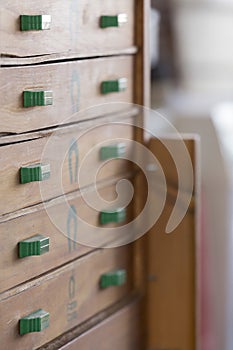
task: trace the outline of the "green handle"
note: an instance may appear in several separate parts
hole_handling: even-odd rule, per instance
[[[38,181],[42,181],[48,179],[50,176],[50,165],[48,164],[44,164],[39,163],[31,165],[27,166],[24,166],[20,168],[20,180],[21,184],[29,183],[31,182]]]
[[[103,28],[114,27],[118,27],[128,22],[128,18],[127,14],[120,14],[118,15],[110,16],[104,15],[100,17],[100,27]]]
[[[20,18],[20,27],[21,31],[25,31],[42,30],[47,30],[51,28],[51,15],[21,15]]]
[[[35,235],[35,236],[19,242],[19,258],[22,258],[30,256],[36,256],[41,255],[49,251],[49,238],[41,235]]]
[[[126,209],[124,208],[117,208],[119,209],[111,210],[105,210],[100,212],[100,223],[103,225],[110,223],[120,223],[126,220]]]
[[[38,310],[20,319],[19,324],[20,322],[20,333],[21,335],[33,332],[40,332],[45,329],[49,327],[49,313],[41,309]]]
[[[125,284],[126,283],[127,275],[126,270],[122,269],[120,269],[118,270],[112,271],[101,275],[100,284],[101,288],[106,288],[112,286],[120,286]]]
[[[24,91],[23,94],[23,106],[26,107],[43,106],[52,105],[53,103],[53,92],[51,91]]]
[[[106,94],[114,92],[118,92],[125,91],[127,88],[127,79],[125,78],[121,78],[117,80],[111,80],[103,81],[101,84],[101,90],[102,94]]]
[[[100,159],[103,160],[118,158],[123,157],[121,156],[125,155],[126,149],[126,147],[124,143],[117,143],[119,144],[105,146],[101,147],[100,152]]]

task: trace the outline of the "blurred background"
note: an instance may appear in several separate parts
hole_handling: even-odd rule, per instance
[[[151,81],[152,85],[151,96],[151,105],[153,109],[158,111],[170,121],[182,133],[198,133],[201,138],[201,152],[199,161],[201,172],[201,230],[198,242],[198,330],[199,345],[201,350],[233,350],[233,344],[233,199],[232,183],[233,175],[233,0],[151,0]],[[166,134],[166,125],[163,130]],[[158,127],[153,123],[153,128]]]

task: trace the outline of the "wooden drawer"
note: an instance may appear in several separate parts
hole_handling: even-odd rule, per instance
[[[90,255],[86,256],[63,267],[53,272],[7,293],[1,294],[0,313],[1,343],[7,345],[9,349],[34,349],[49,341],[77,325],[101,310],[109,306],[123,297],[132,289],[132,276],[131,272],[132,264],[132,254],[131,245],[116,249],[110,249],[98,250]],[[39,309],[43,309],[50,314],[50,326],[41,332],[19,335],[19,320],[24,317]],[[100,279],[101,275],[117,269],[125,269],[127,272],[127,282],[120,286],[113,286],[103,289],[100,286]]]
[[[103,146],[119,145],[123,145],[125,148],[122,156],[130,157],[132,159],[133,146],[131,141],[133,137],[133,127],[129,125],[114,122],[102,125],[94,124],[93,121],[89,123],[84,123],[59,129],[53,133],[50,131],[46,132],[49,136],[0,147],[0,175],[3,180],[0,184],[0,188],[4,201],[0,201],[0,215],[7,213],[23,208],[77,189],[98,181],[112,177],[129,171],[129,161],[122,159],[114,159],[107,161],[101,159],[100,153]],[[41,163],[50,166],[50,177],[43,181],[35,181],[27,183],[20,183],[20,168]],[[41,136],[36,132],[35,137]],[[105,163],[105,164],[100,170],[99,168]]]
[[[134,44],[134,0],[109,0],[105,1],[99,0],[94,1],[88,0],[71,0],[67,1],[59,0],[43,0],[39,2],[35,0],[29,2],[25,0],[18,2],[12,0],[2,5],[1,11],[0,34],[1,38],[0,53],[15,56],[29,56],[69,52],[67,51],[82,53],[88,55],[91,53],[104,53],[113,50],[126,48]],[[49,30],[31,30],[21,31],[21,15],[37,16],[46,15],[51,16],[51,23],[47,20],[47,26],[51,25]],[[100,28],[101,16],[105,15],[110,16],[115,16],[121,14],[126,14],[128,18],[127,22],[117,27]],[[40,25],[41,18],[38,18],[39,26],[34,28],[41,28]],[[34,19],[29,18],[29,22]],[[43,23],[46,18],[42,18]]]
[[[121,111],[127,108],[125,104],[120,102],[133,102],[133,56],[123,56],[98,59],[84,60],[52,64],[32,66],[4,68],[1,69],[1,79],[0,98],[1,102],[0,111],[1,116],[0,123],[0,132],[6,132],[19,133],[77,121],[105,115],[117,111]],[[117,81],[122,78],[126,78],[127,82],[125,90],[109,93],[102,93],[102,83],[108,81]],[[24,98],[26,90],[30,93],[30,102],[37,99],[36,104],[54,103],[51,105],[47,105],[28,107],[24,107]],[[52,101],[41,96],[44,91],[52,92]]]
[[[44,205],[38,205],[32,208],[15,213],[15,216],[6,216],[0,220],[0,234],[2,243],[0,246],[0,264],[1,268],[0,283],[0,292],[6,290],[29,280],[65,263],[85,254],[101,244],[104,238],[99,236],[98,232],[96,232],[97,240],[91,240],[91,229],[84,224],[86,223],[94,227],[100,227],[105,230],[105,242],[110,239],[111,234],[107,228],[116,227],[120,224],[115,224],[102,225],[100,222],[100,212],[89,206],[79,192],[70,194],[66,197],[67,203],[62,197],[47,203],[45,208]],[[35,235],[41,235],[49,238],[49,251],[41,255],[19,258],[19,243]],[[107,187],[99,186],[98,191],[100,195],[104,200],[109,202],[114,200],[116,196],[116,184]],[[126,219],[122,224],[130,221],[131,215],[131,207],[126,208]],[[89,200],[93,199],[94,195],[93,188],[89,190]],[[111,205],[107,204],[100,209],[105,210]],[[87,238],[84,240],[83,235],[90,237],[90,243]],[[81,245],[81,243],[91,244],[92,241],[92,246]]]
[[[142,326],[140,322],[140,303],[134,301],[110,317],[98,324],[98,325],[87,331],[72,341],[65,345],[59,348],[62,350],[75,350],[79,349],[84,350],[88,350],[93,349],[93,344],[98,344],[98,348],[102,350],[120,350],[143,350],[142,337],[142,331],[141,333]],[[44,349],[48,349],[45,346]]]

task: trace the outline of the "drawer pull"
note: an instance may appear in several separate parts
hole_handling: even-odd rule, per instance
[[[124,208],[117,208],[119,209],[111,210],[105,210],[100,212],[100,223],[103,225],[110,223],[120,223],[126,220],[126,209]]]
[[[45,329],[49,327],[49,313],[41,309],[38,310],[20,319],[19,324],[20,322],[20,333],[21,335],[33,332],[40,332]]]
[[[32,15],[34,16],[28,15],[21,15],[20,18],[20,27],[21,31],[26,31],[43,30],[47,30],[51,28],[51,15]]]
[[[126,14],[122,13],[124,14],[120,14],[113,16],[105,16],[107,15],[101,16],[100,22],[100,26],[101,28],[116,27],[122,26],[123,24],[127,23],[128,19],[128,18],[127,14]]]
[[[113,80],[103,81],[101,84],[101,90],[102,94],[105,94],[114,92],[118,92],[125,91],[127,88],[127,82],[128,82],[127,78],[121,78],[117,80]]]
[[[24,166],[20,168],[20,180],[21,184],[29,183],[31,182],[38,181],[42,181],[50,178],[50,165],[48,164],[44,164],[38,163],[36,164],[31,165],[27,166]]]
[[[53,92],[51,91],[24,91],[23,94],[23,106],[26,107],[43,106],[52,105],[53,103]]]
[[[120,286],[125,284],[126,283],[127,275],[126,270],[122,269],[120,269],[118,270],[112,271],[101,275],[100,284],[101,288],[106,288],[112,286]]]
[[[19,242],[19,258],[22,258],[30,256],[36,256],[41,255],[49,251],[49,237],[45,237],[41,235],[36,235],[34,236]]]
[[[103,160],[118,158],[123,157],[121,156],[125,155],[126,149],[126,147],[124,143],[117,143],[119,144],[110,145],[101,147],[100,152],[100,159]]]

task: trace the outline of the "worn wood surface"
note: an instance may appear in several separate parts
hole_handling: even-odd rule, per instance
[[[140,303],[141,302],[137,301],[130,304],[122,309],[80,336],[72,341],[66,345],[61,347],[61,350],[77,350],[75,349],[89,350],[93,348],[93,344],[98,344],[98,348],[102,350],[120,350],[142,350],[142,335],[140,321]]]
[[[114,49],[123,49],[133,45],[134,41],[134,0],[125,1],[121,0],[116,1],[110,0],[107,3],[100,0],[93,1],[87,0],[68,0],[64,2],[63,0],[43,0],[39,2],[36,0],[29,1],[25,0],[18,2],[13,0],[9,0],[1,6],[0,19],[1,17],[0,34],[1,38],[0,53],[15,56],[31,56],[71,51],[82,52],[88,56],[89,52],[99,54],[100,51],[105,52]],[[26,15],[35,15],[46,14],[52,16],[51,30],[21,32],[19,16],[23,14]],[[125,12],[128,16],[128,22],[121,27],[101,29],[99,24],[101,15],[117,15]]]
[[[118,111],[123,111],[129,107],[129,103],[133,103],[133,56],[122,56],[120,57],[114,57],[58,63],[54,63],[42,65],[18,67],[5,67],[1,69],[0,97],[1,102],[0,111],[1,115],[0,122],[0,132],[17,133],[50,127],[101,116]],[[53,105],[45,106],[23,108],[23,90],[53,90]],[[116,80],[120,78],[128,78],[128,85],[126,90],[120,92],[105,94],[101,94],[101,82],[108,80]]]
[[[137,304],[140,309],[142,299],[140,294],[135,290],[130,293],[125,297],[120,300],[109,307],[101,311],[80,325],[63,334],[52,341],[43,345],[43,346],[38,348],[38,350],[53,350],[60,349],[61,347],[66,345],[74,340],[78,338],[83,334],[95,328],[99,324],[103,324],[104,321],[110,319],[116,315],[117,316],[119,312],[127,307],[132,308],[133,304]],[[142,341],[142,334],[141,329],[139,329],[137,335],[133,337],[139,337]]]
[[[66,198],[66,201],[61,198],[54,203],[48,203],[45,207],[42,205],[35,206],[31,211],[19,211],[18,216],[1,222],[0,225],[0,235],[2,243],[0,247],[0,264],[1,268],[0,281],[0,292],[6,290],[29,280],[64,264],[93,250],[97,247],[101,247],[110,240],[114,241],[113,236],[109,229],[118,226],[117,224],[108,225],[107,229],[99,223],[99,211],[93,207],[89,206],[80,192],[76,192],[76,197],[74,193]],[[50,251],[40,256],[33,256],[20,259],[18,255],[18,242],[37,234],[40,234],[50,238]],[[106,209],[112,206],[111,202],[116,199],[116,183],[113,185],[103,186],[98,186],[97,190],[102,199],[106,201],[105,205],[101,204],[99,209]],[[95,227],[100,227],[106,231],[104,237],[100,237],[97,231],[98,238],[91,240],[91,229],[95,230]],[[95,195],[94,188],[90,188],[88,198],[91,203]],[[131,210],[128,206],[127,213],[127,218],[126,222],[131,220]],[[90,238],[88,243],[88,235]]]
[[[125,156],[132,159],[133,155],[133,146],[131,141],[133,137],[133,127],[123,122],[103,123],[99,122],[91,125],[87,128],[83,125],[78,124],[72,128],[60,129],[48,137],[43,137],[38,139],[7,145],[0,147],[0,160],[1,168],[0,173],[3,180],[0,184],[0,191],[5,200],[0,202],[0,215],[23,208],[77,189],[104,179],[128,172],[130,165],[127,160],[121,159],[115,159],[105,162],[100,159],[100,148],[104,145],[110,145],[123,142],[126,146],[126,151]],[[20,183],[19,175],[20,167],[32,164],[39,162],[50,164],[51,170],[51,175],[49,179],[39,182],[33,182],[25,184]]]
[[[2,318],[4,324],[3,333],[5,337],[7,332],[7,337],[3,339],[3,343],[7,342],[9,348],[14,347],[18,349],[23,349],[30,348],[35,349],[43,343],[51,341],[55,337],[72,327],[76,321],[72,324],[60,324],[66,315],[64,304],[60,303],[61,295],[63,295],[64,288],[66,288],[66,296],[68,292],[65,281],[65,277],[61,283],[60,279],[54,276],[63,268],[54,271],[53,275],[55,278],[51,279],[54,284],[56,279],[55,293],[53,293],[46,287],[42,288],[42,281],[50,280],[51,273],[43,276],[36,280],[37,286],[29,285],[35,281],[27,282],[27,289],[25,293],[21,293],[26,285],[22,285],[1,295],[7,298],[11,295],[17,294],[17,295],[3,301],[0,305]],[[95,49],[98,56],[109,54],[118,55],[124,53],[131,54],[136,52],[134,47],[134,52],[129,48],[122,51],[122,47],[118,46],[119,50],[115,50],[115,47],[130,39],[130,45],[128,42],[127,47],[131,47],[135,40],[137,48],[136,64],[133,58],[129,58],[132,62],[128,64],[123,63],[126,72],[135,78],[130,80],[130,90],[120,96],[118,101],[129,102],[133,101],[139,105],[143,104],[148,106],[149,96],[149,79],[150,75],[149,54],[148,48],[149,40],[147,26],[149,19],[149,0],[137,0],[135,3],[135,10],[132,16],[135,16],[135,30],[133,35],[134,39],[132,40],[129,35],[124,38],[114,40],[110,33],[120,32],[114,29],[108,31],[109,35],[104,44],[101,40],[101,45],[98,45],[98,40],[90,38],[89,42],[83,45],[91,44]],[[105,333],[102,338],[103,331],[99,332],[99,328],[94,329],[95,338],[99,334],[103,345],[109,345],[108,349],[115,349],[115,342],[117,345],[116,349],[120,348],[124,349],[125,344],[127,345],[125,349],[135,349],[145,350],[144,345],[139,346],[140,343],[135,343],[142,331],[144,339],[143,344],[145,339],[145,319],[143,314],[144,310],[140,307],[140,325],[138,318],[138,311],[131,316],[123,318],[119,316],[121,321],[114,322],[114,326],[105,326],[104,322]],[[49,111],[48,114],[52,124],[50,125],[55,125],[63,121],[64,115],[70,116],[72,113],[76,113],[74,120],[79,120],[93,117],[105,114],[109,111],[111,112],[110,107],[107,111],[106,106],[101,110],[100,108],[97,114],[89,112],[82,115],[76,118],[77,113],[73,111],[72,106],[77,109],[77,107],[83,109],[91,105],[110,101],[108,96],[104,100],[99,94],[99,89],[95,99],[91,99],[92,94],[88,82],[93,80],[93,76],[96,76],[91,66],[97,65],[97,60],[88,60],[88,75],[84,76],[84,83],[81,84],[80,95],[80,104],[70,103],[70,97],[68,97],[69,103],[67,101],[67,96],[69,96],[69,87],[65,89],[64,95],[60,95],[60,91],[56,90],[56,96],[59,96],[59,101],[56,102],[56,106],[59,106],[59,113]],[[34,334],[23,337],[23,339],[17,335],[17,321],[21,315],[21,310],[24,309],[25,313],[31,311],[31,308],[35,306],[47,308],[56,304],[55,303],[59,304],[56,310],[56,329],[48,333],[49,329],[44,331],[42,335],[38,334]],[[89,268],[82,269],[77,276],[78,285],[77,287],[80,298],[78,301],[78,307],[80,306],[80,310],[78,309],[78,321],[83,322],[85,316],[90,317],[94,312],[101,311],[101,308],[105,307],[109,299],[113,300],[113,297],[103,296],[104,305],[99,301],[93,297],[93,294],[85,292],[87,284],[91,283],[95,280],[94,273],[101,262],[100,256],[95,260],[93,254]],[[17,106],[12,113],[8,113],[7,121],[2,124],[2,117],[0,123],[0,132],[22,132],[26,130],[38,129],[47,123],[48,119],[45,114],[46,109],[38,108],[38,114],[34,108],[32,112],[27,114],[27,121],[24,120],[22,125],[22,117],[19,121],[20,114]],[[145,282],[146,278],[145,269],[145,257],[147,253],[144,249],[145,247],[145,241],[141,241],[134,245],[133,258],[130,250],[127,250],[127,258],[130,262],[130,279],[134,280],[134,285],[141,291],[145,291]],[[3,58],[3,64],[15,64],[19,65],[37,63],[48,59],[48,61],[67,58],[84,57],[93,57],[93,50],[88,50],[76,51],[76,46],[71,51],[63,54],[56,54],[40,56],[20,58],[15,57]],[[113,69],[113,73],[108,71],[108,78],[117,78],[117,70],[124,58],[115,57],[112,65]],[[121,0],[112,4],[112,0],[106,4],[102,2],[100,6],[104,7],[105,12],[111,7],[113,10],[118,4],[122,10],[122,1],[127,8],[131,2]],[[89,348],[93,349],[100,346],[95,340],[89,343],[90,333],[88,332],[83,335],[82,341],[87,342]],[[113,331],[114,340],[109,343],[106,340],[108,336],[107,332],[111,332],[112,328],[119,327],[120,336]],[[12,309],[12,304],[14,309],[14,313],[8,318],[3,317],[4,312]],[[64,74],[67,78],[67,87],[70,81],[69,70],[69,65],[67,62],[67,67]],[[138,141],[142,141],[142,132],[133,134]],[[25,299],[21,299],[23,295],[29,295],[30,290],[30,300],[27,304]],[[138,206],[135,212],[142,207],[139,198],[139,191],[136,191],[138,198]],[[113,260],[115,255],[114,251],[105,250]],[[59,43],[52,42],[54,46],[64,45],[62,37]],[[104,60],[103,66],[103,70],[107,71],[108,67],[106,63],[110,61]],[[5,302],[18,299],[6,308]],[[36,73],[35,67],[24,67],[24,69],[33,68],[33,72],[29,74],[31,76]],[[77,268],[71,267],[69,278]],[[17,51],[18,43],[15,45],[9,44],[10,48],[14,47]],[[53,71],[54,64],[48,66],[49,71]],[[86,257],[79,259],[75,264],[81,263]],[[84,62],[82,67],[80,64],[80,70],[84,74]],[[90,6],[99,6],[99,0],[95,3]],[[81,40],[86,41],[87,31]],[[104,261],[105,268],[109,265],[109,261]],[[81,105],[83,95],[86,104]],[[34,294],[34,290],[40,288],[40,292]],[[38,86],[43,86],[44,82],[39,81]],[[125,260],[122,254],[120,259],[121,263]],[[57,85],[60,85],[61,74],[59,74],[59,80]],[[46,77],[51,77],[47,69]],[[90,14],[90,23],[94,12]],[[66,33],[64,29],[59,37]],[[22,46],[19,41],[20,49],[23,49],[23,44]],[[74,92],[76,102],[77,91]],[[123,344],[124,336],[127,342]],[[141,187],[140,181],[136,184]],[[71,46],[68,39],[69,50]],[[45,36],[47,33],[39,33]],[[31,81],[27,85],[31,87]],[[33,210],[32,206],[27,210]],[[80,81],[82,82],[81,74],[80,74]],[[78,84],[75,84],[76,91]],[[65,101],[65,104],[58,102]],[[113,97],[115,102],[115,93]],[[9,215],[17,214],[15,212]],[[50,5],[49,1],[46,6]],[[97,28],[95,33],[98,34]],[[40,49],[39,55],[42,54]],[[8,213],[5,218],[9,217]],[[88,290],[92,289],[88,286]],[[62,16],[59,13],[59,18]],[[107,45],[110,48],[106,49]],[[66,95],[66,100],[63,99]],[[1,305],[4,306],[1,310]],[[92,316],[91,320],[95,319]],[[84,2],[82,0],[78,3]],[[41,11],[41,4],[39,5]],[[80,63],[85,61],[78,61]],[[9,106],[7,110],[11,109]],[[40,306],[37,305],[41,302]]]
[[[44,137],[50,137],[54,132],[59,133],[65,131],[65,133],[74,128],[78,124],[81,129],[85,129],[92,128],[97,124],[108,124],[113,122],[126,123],[130,123],[130,120],[134,120],[134,125],[136,125],[136,117],[139,110],[137,106],[133,107],[130,107],[125,110],[120,112],[112,113],[99,119],[92,119],[70,124],[64,126],[56,127],[23,133],[18,134],[14,134],[0,133],[0,146],[4,145],[16,143],[26,141],[38,139]],[[133,118],[135,119],[130,119]]]
[[[53,54],[47,55],[43,55],[24,57],[18,57],[0,56],[0,66],[4,67],[5,66],[20,66],[37,64],[44,63],[52,63],[67,60],[82,59],[87,58],[87,54],[80,52],[67,52],[63,53]],[[105,56],[117,56],[132,55],[136,54],[138,50],[136,46],[133,46],[125,49],[115,50],[108,50],[108,52],[98,52],[98,57]],[[96,52],[88,52],[88,58],[96,58],[97,56]]]
[[[2,344],[8,344],[9,349],[34,349],[49,341],[77,325],[101,310],[109,306],[127,294],[132,288],[131,270],[132,260],[131,249],[126,246],[119,249],[111,249],[99,250],[60,268],[49,274],[43,276],[26,284],[0,295],[0,316],[1,338]],[[40,308],[50,313],[50,326],[42,332],[27,334],[20,337],[18,326],[19,319]],[[124,286],[110,287],[103,290],[99,287],[100,278],[101,274],[119,268],[123,268],[127,270],[128,280]]]

